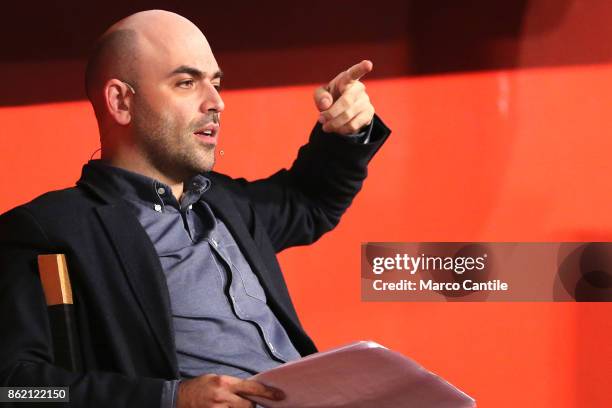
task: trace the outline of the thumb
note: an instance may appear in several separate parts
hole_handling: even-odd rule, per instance
[[[333,103],[333,98],[331,94],[328,90],[323,87],[320,87],[315,90],[314,95],[314,101],[316,106],[319,111],[324,111],[330,108]]]

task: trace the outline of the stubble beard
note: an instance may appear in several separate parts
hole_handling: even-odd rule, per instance
[[[141,101],[136,105],[133,117],[137,140],[149,163],[163,174],[176,180],[186,181],[197,174],[211,171],[215,162],[215,145],[205,144],[198,140],[193,132],[204,124],[201,123],[182,125],[168,114],[154,112],[152,108]]]

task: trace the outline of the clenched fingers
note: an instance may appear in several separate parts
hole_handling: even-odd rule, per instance
[[[348,90],[327,110],[321,113],[320,121],[323,125],[324,132],[332,132],[345,135],[352,134],[371,122],[374,114],[374,110],[369,97],[365,91],[365,86],[360,83],[356,83]]]
[[[344,135],[348,135],[357,133],[361,129],[365,126],[371,123],[374,111],[372,107],[371,113],[368,111],[364,111],[360,113],[353,118],[348,122],[343,125],[335,132]]]

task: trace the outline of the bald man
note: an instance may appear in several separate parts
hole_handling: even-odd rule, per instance
[[[98,122],[103,156],[86,164],[76,187],[49,193],[4,214],[0,219],[0,308],[8,318],[1,320],[0,386],[68,386],[73,407],[252,407],[252,397],[282,401],[283,392],[246,379],[252,375],[317,351],[299,323],[275,254],[288,247],[312,243],[335,226],[361,188],[369,161],[391,133],[377,116],[360,79],[373,69],[371,61],[363,61],[342,72],[314,92],[314,104],[320,115],[307,144],[301,148],[292,167],[253,183],[212,172],[224,103],[220,95],[222,72],[203,33],[190,21],[173,13],[156,10],[134,14],[113,25],[99,40],[86,68],[86,89]],[[38,254],[66,253],[74,294],[75,317],[84,367],[75,373],[55,364],[48,318],[36,264]]]

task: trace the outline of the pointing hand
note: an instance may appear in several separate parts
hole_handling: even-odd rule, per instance
[[[320,112],[319,120],[323,125],[323,131],[347,135],[357,133],[362,127],[370,124],[375,111],[365,90],[365,85],[359,80],[373,69],[373,63],[368,60],[364,60],[342,72],[326,85],[316,89],[314,93],[315,104]]]

